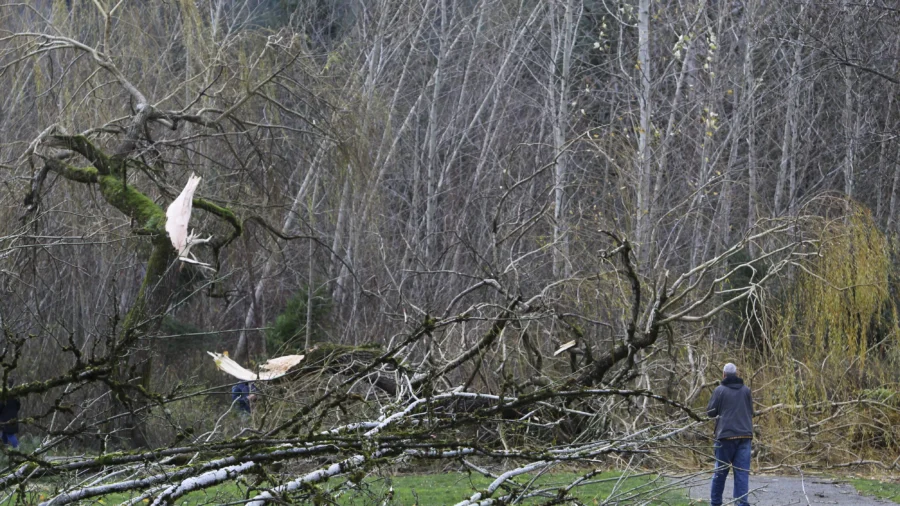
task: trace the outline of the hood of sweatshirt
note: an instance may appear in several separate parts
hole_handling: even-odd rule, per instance
[[[732,389],[740,389],[744,384],[742,379],[736,376],[730,376],[725,378],[721,381],[721,385],[728,387]]]

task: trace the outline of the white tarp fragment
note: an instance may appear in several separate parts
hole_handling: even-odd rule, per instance
[[[275,379],[285,375],[296,366],[304,359],[305,355],[289,355],[271,359],[263,364],[259,365],[259,372],[256,373],[243,367],[230,358],[220,353],[212,352],[206,352],[212,356],[218,369],[242,381],[266,381]]]
[[[573,340],[564,344],[553,353],[554,356],[556,356],[563,352],[576,346],[577,344],[577,340]]]
[[[173,246],[181,257],[186,255],[189,248],[188,241],[188,226],[191,216],[193,196],[202,178],[192,173],[187,183],[182,191],[179,195],[167,208],[165,229],[168,234]]]
[[[178,254],[179,260],[204,267],[210,267],[209,265],[201,262],[189,254],[191,246],[208,242],[213,238],[201,239],[193,233],[188,234],[188,227],[191,215],[193,196],[202,178],[192,173],[184,188],[177,198],[167,207],[165,229],[168,234],[174,248]]]

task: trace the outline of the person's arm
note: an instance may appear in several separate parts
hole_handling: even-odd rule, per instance
[[[716,388],[713,393],[709,401],[707,408],[707,414],[709,418],[715,418],[718,416],[719,406],[719,388]]]

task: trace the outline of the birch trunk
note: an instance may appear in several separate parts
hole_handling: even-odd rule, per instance
[[[855,111],[853,91],[854,81],[851,69],[845,69],[843,73],[845,89],[845,101],[842,116],[842,121],[844,129],[845,145],[845,152],[843,165],[844,181],[844,189],[845,197],[849,200],[853,199],[855,188],[855,164],[856,138],[858,134],[858,119]]]
[[[650,257],[652,246],[649,242],[650,216],[651,204],[650,200],[651,190],[650,186],[652,174],[649,139],[651,124],[651,67],[649,46],[650,0],[639,0],[638,11],[638,64],[640,77],[639,94],[639,106],[640,118],[639,123],[638,148],[636,160],[638,177],[636,223],[636,236],[639,249],[640,264],[645,265]]]
[[[794,154],[792,150],[792,137],[796,131],[796,118],[798,105],[801,76],[802,51],[803,47],[801,36],[797,35],[799,39],[795,41],[792,65],[788,84],[787,107],[783,129],[781,147],[781,154],[774,198],[774,210],[776,216],[783,214],[785,207],[783,197],[785,187],[788,183],[791,159]],[[801,6],[801,16],[805,7]]]
[[[556,2],[551,2],[551,50],[553,68],[560,68],[559,73],[552,72],[549,90],[551,107],[554,119],[552,129],[554,153],[556,160],[554,175],[554,236],[553,273],[556,278],[568,277],[570,273],[569,263],[567,202],[566,191],[569,156],[564,152],[566,143],[569,118],[569,94],[572,52],[580,16],[576,18],[574,14],[576,8],[574,0],[568,0],[565,4],[561,24],[557,23]]]
[[[433,79],[432,96],[429,111],[427,135],[427,161],[425,208],[425,246],[424,257],[427,262],[431,262],[435,253],[436,241],[438,233],[436,219],[438,204],[438,194],[437,187],[439,168],[437,148],[438,129],[440,124],[439,117],[439,107],[442,92],[444,63],[448,44],[449,31],[448,6],[447,0],[441,0],[440,37],[437,59]]]

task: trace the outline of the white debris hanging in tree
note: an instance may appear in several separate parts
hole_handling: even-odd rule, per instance
[[[555,356],[559,355],[559,354],[576,346],[577,344],[577,340],[573,340],[564,344],[557,349],[553,354]]]
[[[191,217],[193,196],[202,178],[192,173],[187,183],[181,193],[167,208],[165,229],[168,234],[174,248],[177,252],[180,260],[205,267],[210,266],[200,262],[190,255],[190,248],[194,245],[208,242],[213,238],[200,239],[193,232],[188,234],[188,225]]]
[[[242,381],[264,381],[273,380],[285,375],[300,363],[306,357],[303,355],[288,355],[272,359],[259,366],[259,372],[256,373],[245,368],[230,358],[220,353],[212,352],[206,352],[213,358],[218,369]]]

